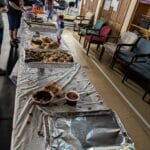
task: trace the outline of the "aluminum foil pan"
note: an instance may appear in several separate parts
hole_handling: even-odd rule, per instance
[[[115,113],[110,110],[101,110],[96,112],[78,113],[68,113],[56,114],[58,115],[52,117],[53,127],[53,132],[49,135],[53,137],[49,138],[53,140],[49,143],[52,143],[52,148],[62,150],[95,150],[95,148],[103,148],[101,147],[109,148],[118,147],[119,150],[120,148],[125,146],[133,144],[133,143],[127,133],[118,117]]]

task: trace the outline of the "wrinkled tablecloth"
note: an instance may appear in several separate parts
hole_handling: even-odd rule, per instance
[[[11,150],[76,150],[80,150],[85,149],[92,150],[108,148],[109,149],[121,149],[133,146],[133,144],[129,137],[128,137],[124,128],[118,117],[104,104],[101,95],[97,93],[95,89],[84,71],[81,67],[76,60],[72,67],[64,68],[55,67],[51,68],[33,68],[24,62],[24,49],[29,46],[28,40],[33,36],[34,32],[30,31],[24,22],[22,25],[22,38],[20,48],[20,58],[19,60],[17,85],[15,102],[15,106],[13,122],[13,130],[12,135]],[[47,84],[52,82],[56,82],[62,87],[64,91],[75,90],[80,94],[80,100],[76,106],[70,106],[66,104],[66,100],[63,98],[59,102],[57,101],[61,99],[55,99],[49,106],[45,107],[33,104],[31,95],[33,91],[40,90]],[[95,131],[103,133],[106,137],[113,138],[117,137],[121,138],[120,143],[111,143],[107,146],[103,147],[103,144],[98,146],[89,146],[89,145],[85,148],[79,138],[80,137],[75,136],[79,126],[81,122],[80,130],[83,131],[83,129],[81,130],[82,125],[83,122],[88,123],[88,117],[91,113],[95,113],[93,115],[99,114],[100,116],[97,126],[92,127],[97,129]],[[63,39],[59,49],[63,50],[69,50],[72,52]],[[56,40],[56,35],[53,33],[42,33],[41,31],[41,35],[48,36]],[[111,114],[110,120],[105,116]],[[107,128],[107,123],[111,122],[114,126],[110,124]],[[103,123],[103,126],[99,125]],[[101,122],[101,117],[103,121]],[[91,119],[90,123],[93,121]]]

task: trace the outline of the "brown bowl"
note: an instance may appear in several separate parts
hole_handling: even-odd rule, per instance
[[[65,99],[67,100],[67,104],[72,106],[76,105],[76,104],[79,100],[80,98],[79,94],[75,91],[68,91],[65,95]]]
[[[53,93],[50,92],[45,90],[39,90],[41,91],[37,91],[32,94],[32,101],[37,104],[42,105],[46,105],[50,103],[53,99],[54,96]]]
[[[55,82],[53,83],[51,83],[45,86],[44,89],[50,91],[54,94],[55,97],[57,97],[61,96],[62,92],[62,88]]]

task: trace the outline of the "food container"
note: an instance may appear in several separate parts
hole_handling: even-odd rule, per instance
[[[50,103],[53,99],[54,97],[53,93],[46,90],[39,90],[41,91],[37,91],[32,94],[32,101],[36,104],[42,105],[46,105]]]
[[[69,68],[73,66],[74,64],[74,60],[73,56],[69,53],[65,51],[61,50],[48,50],[32,49],[25,49],[25,61],[30,67],[35,68]]]
[[[79,94],[75,91],[68,91],[65,95],[65,99],[67,100],[67,104],[72,106],[76,105],[76,104],[79,100],[80,98]]]

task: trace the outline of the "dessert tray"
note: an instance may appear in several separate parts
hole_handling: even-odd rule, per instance
[[[50,68],[57,67],[70,67],[74,65],[74,60],[72,55],[67,52],[65,52],[61,50],[50,50],[46,51],[48,50],[32,49],[25,49],[25,62],[32,67],[39,68],[47,68],[52,67]]]
[[[31,45],[31,48],[34,49],[48,50],[57,49],[59,46],[58,42],[57,42],[52,39],[48,37],[32,37],[32,39],[28,42],[30,42],[29,45]]]
[[[57,31],[57,23],[55,22],[46,22],[41,18],[34,18],[30,19],[24,19],[24,20],[29,27],[29,29],[35,31],[46,32],[50,31],[55,32]]]

